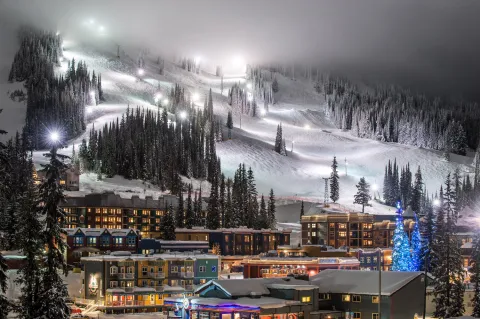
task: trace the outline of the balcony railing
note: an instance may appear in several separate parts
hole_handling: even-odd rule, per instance
[[[156,292],[163,292],[164,291],[164,287],[162,286],[156,286],[154,287]]]
[[[149,275],[149,277],[157,279],[161,279],[165,278],[165,273],[161,272],[150,272]]]
[[[134,279],[134,273],[119,273],[118,276],[119,279]]]
[[[130,293],[134,291],[134,287],[123,287],[123,289],[124,289],[126,293]]]
[[[180,277],[185,278],[193,278],[194,276],[194,272],[190,271],[185,271],[187,272],[180,272]]]
[[[184,285],[184,289],[187,291],[193,291],[194,289],[194,285]]]
[[[157,302],[153,301],[143,301],[131,300],[127,300],[125,301],[116,301],[106,302],[105,305],[107,307],[120,307],[149,306],[159,306],[163,304],[162,300]]]

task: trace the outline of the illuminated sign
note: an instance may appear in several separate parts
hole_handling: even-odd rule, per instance
[[[98,290],[98,284],[97,279],[95,275],[91,274],[90,277],[89,286],[88,284],[89,291],[91,295],[96,295]]]

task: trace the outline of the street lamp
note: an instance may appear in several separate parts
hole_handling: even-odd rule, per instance
[[[181,119],[184,120],[187,116],[187,115],[186,111],[181,111],[180,114],[179,113]]]
[[[57,143],[58,142],[60,137],[58,132],[54,131],[50,133],[50,140],[55,143]]]
[[[437,207],[440,206],[440,200],[438,199],[434,199],[433,201],[433,205]]]
[[[141,68],[139,68],[137,72],[138,75],[140,76],[144,75],[144,70]]]
[[[160,93],[156,93],[154,97],[154,100],[156,104],[162,97],[162,94]]]

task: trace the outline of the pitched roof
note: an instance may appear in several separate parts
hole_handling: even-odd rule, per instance
[[[329,269],[322,271],[318,274],[310,278],[310,283],[319,287],[319,293],[347,293],[371,295],[378,294],[378,281],[379,273],[376,271],[341,270]],[[420,272],[399,272],[389,271],[381,273],[382,279],[382,294],[387,296],[391,295],[424,273]]]
[[[214,285],[221,289],[228,295],[232,297],[250,296],[254,295],[259,296],[266,295],[270,295],[270,292],[268,288],[285,289],[312,289],[317,288],[308,282],[303,280],[299,280],[287,277],[288,278],[261,278],[239,279],[212,280],[197,288],[196,293],[200,292],[209,286]]]

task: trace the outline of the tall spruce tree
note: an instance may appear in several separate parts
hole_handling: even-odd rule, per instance
[[[263,195],[262,193],[260,204],[259,216],[257,222],[257,228],[260,229],[265,229],[269,228],[269,218],[266,206],[265,200]]]
[[[301,203],[300,216],[300,223],[301,221],[301,220],[304,215],[304,203],[303,199]]]
[[[208,202],[207,211],[206,224],[206,228],[212,230],[218,229],[220,226],[219,206],[218,193],[218,174],[213,179],[211,186],[210,196]]]
[[[423,197],[423,181],[421,171],[419,166],[415,175],[415,179],[411,194],[411,200],[410,205],[412,209],[412,210],[418,214],[420,214],[420,208],[422,204],[421,201]]]
[[[174,217],[173,206],[170,204],[164,216],[162,217],[161,222],[161,226],[160,228],[162,232],[162,239],[167,240],[174,240],[176,239],[175,232],[175,224]]]
[[[0,318],[2,319],[6,319],[10,311],[11,305],[10,301],[8,300],[6,296],[7,284],[7,271],[8,267],[7,266],[6,261],[1,252],[0,253]]]
[[[403,215],[402,217],[403,212],[400,203],[397,204],[396,220],[396,224],[393,237],[392,265],[392,271],[410,271],[411,262],[410,247],[408,236],[404,230]]]
[[[187,203],[185,218],[185,227],[188,229],[192,229],[192,228],[195,224],[195,217],[192,200],[192,184],[189,184],[188,188]]]
[[[338,201],[340,192],[339,185],[339,176],[337,168],[338,168],[338,164],[335,155],[332,164],[332,170],[330,178],[330,199],[335,203]]]
[[[66,200],[60,180],[67,167],[64,161],[68,157],[57,153],[57,148],[55,145],[48,154],[43,155],[49,160],[49,163],[42,166],[46,176],[45,180],[40,186],[40,198],[43,204],[41,211],[41,215],[45,216],[45,225],[42,233],[43,243],[47,249],[45,264],[45,268],[42,272],[41,282],[38,294],[38,313],[49,319],[66,319],[70,317],[70,309],[67,303],[68,295],[68,291],[66,286],[59,274],[60,270],[64,275],[68,274],[67,264],[64,258],[67,246],[65,241],[66,233],[64,230],[65,218],[65,213],[59,205]]]
[[[277,130],[274,147],[275,152],[279,153],[280,154],[282,153],[283,143],[282,131],[282,127],[281,123],[277,125]]]
[[[232,111],[229,111],[227,117],[226,127],[229,129],[233,129],[233,124]]]
[[[422,239],[420,234],[419,225],[418,214],[414,212],[414,219],[415,221],[414,228],[411,235],[411,241],[410,245],[411,257],[410,271],[419,271],[421,267]],[[408,235],[407,238],[408,240]]]
[[[184,204],[183,193],[181,190],[179,193],[178,200],[178,204],[175,216],[175,222],[176,228],[183,228],[185,225],[185,215]]]
[[[362,177],[359,182],[356,186],[357,188],[357,192],[354,196],[354,204],[358,204],[362,205],[362,213],[364,213],[364,209],[368,204],[371,199],[370,190],[370,186],[366,181],[364,177]]]
[[[473,242],[473,248],[471,256],[471,261],[472,259],[471,265],[472,273],[470,282],[474,283],[474,295],[471,301],[472,301],[473,307],[472,316],[476,318],[480,318],[480,233],[477,229]]]
[[[226,184],[226,195],[225,212],[224,223],[223,227],[226,228],[231,228],[232,226],[233,213],[232,198],[232,180],[228,177]]]
[[[221,222],[221,227],[225,227],[225,218],[226,198],[226,184],[225,175],[222,173],[220,177],[219,194],[219,207]]]
[[[276,214],[275,216],[276,211],[275,198],[274,193],[272,188],[270,191],[268,203],[268,212],[267,210],[268,216],[268,227],[271,229],[276,229]]]

